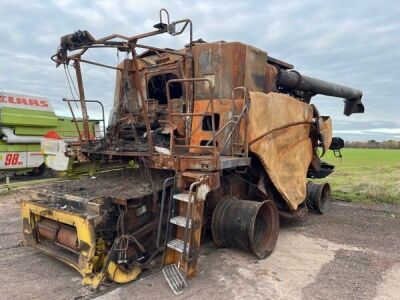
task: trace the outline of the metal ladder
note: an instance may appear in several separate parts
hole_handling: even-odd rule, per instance
[[[170,211],[176,202],[178,208],[176,213],[170,214],[169,224],[167,226],[167,241],[164,252],[163,261],[163,273],[172,290],[176,294],[180,294],[187,285],[184,278],[191,278],[195,276],[197,269],[197,265],[200,249],[202,224],[203,220],[204,200],[198,197],[198,190],[203,180],[194,177],[195,181],[191,183],[189,190],[184,190],[180,193],[174,194],[170,203]],[[174,231],[174,234],[168,234],[170,231]],[[193,171],[190,175],[193,176]]]

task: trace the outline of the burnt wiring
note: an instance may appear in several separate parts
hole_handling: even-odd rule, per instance
[[[125,206],[125,211],[120,209],[122,208],[119,205],[120,214],[117,221],[117,236],[119,240],[118,245],[115,249],[115,251],[118,251],[118,263],[128,263],[127,259],[128,257],[128,250],[130,242],[136,245],[139,250],[143,253],[147,252],[146,251],[142,244],[132,235],[126,233],[126,208]]]
[[[64,70],[68,85],[72,98],[74,101],[76,107],[78,110],[78,106],[76,101],[75,100],[79,97],[75,86],[69,71],[68,65],[66,64],[64,64]],[[73,92],[72,87],[74,88],[77,98],[76,96],[75,98],[75,96]]]
[[[154,213],[157,212],[156,207],[158,198],[157,193],[155,188],[154,183],[152,179],[151,173],[144,157],[140,157],[139,160],[140,164],[143,166],[144,174],[147,178],[149,182],[151,185],[151,187],[153,195],[153,201],[152,210]]]
[[[131,242],[136,245],[139,250],[142,254],[146,252],[144,247],[143,246],[134,236],[130,235],[123,235],[119,237],[119,244],[117,248],[114,249],[119,252],[118,253],[118,264],[127,263],[128,263],[128,255],[129,243]]]

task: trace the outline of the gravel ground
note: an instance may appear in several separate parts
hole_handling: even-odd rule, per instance
[[[0,195],[0,265],[1,299],[84,299],[88,298],[111,299],[246,299],[398,299],[400,292],[400,206],[380,206],[350,204],[338,201],[334,202],[328,214],[324,216],[311,213],[301,220],[281,220],[281,230],[277,246],[273,254],[265,260],[257,260],[251,255],[235,249],[216,249],[211,241],[203,245],[198,277],[188,282],[188,287],[183,294],[177,297],[173,295],[160,272],[148,273],[137,281],[124,285],[112,285],[104,288],[100,294],[80,285],[81,277],[76,271],[60,262],[29,247],[19,246],[18,242],[22,239],[19,200],[29,197],[27,192],[20,191],[10,195]]]

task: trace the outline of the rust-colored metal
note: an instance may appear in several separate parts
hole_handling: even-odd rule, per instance
[[[204,118],[207,114],[209,108],[209,113],[211,117],[211,135],[212,147],[210,147],[215,158],[217,159],[218,154],[216,137],[215,120],[214,110],[213,91],[213,87],[212,83],[209,79],[205,78],[192,78],[190,79],[177,79],[169,80],[166,85],[166,89],[168,105],[168,109],[170,120],[169,120],[172,124],[172,117],[176,116],[187,117],[191,119],[195,116],[200,116]],[[207,82],[208,85],[209,95],[210,96],[207,102],[207,109],[202,111],[201,113],[192,112],[188,111],[184,113],[177,113],[173,112],[171,106],[171,102],[170,87],[172,83],[190,83],[193,85],[200,82]],[[186,149],[187,148],[190,153],[190,148],[207,149],[207,146],[201,145],[193,145],[190,140],[190,138],[194,131],[192,127],[190,135],[186,137],[186,141],[185,145],[177,145]],[[174,149],[175,146],[170,148],[172,154],[174,153]],[[189,123],[193,126],[192,122]],[[187,103],[190,101],[186,101]]]
[[[80,62],[82,62],[93,65],[97,66],[111,69],[116,70],[123,71],[123,69],[121,69],[121,68],[108,65],[104,64],[91,61],[83,59],[80,59]]]
[[[37,223],[38,232],[41,238],[44,238],[53,242],[58,243],[66,247],[75,251],[78,251],[79,249],[78,239],[76,230],[70,226],[64,225],[56,221],[50,219],[44,218]]]
[[[46,239],[54,241],[56,240],[60,224],[52,220],[48,219],[43,219],[37,223],[37,228],[40,235],[41,236]]]
[[[89,134],[89,120],[85,99],[85,95],[82,76],[79,59],[75,59],[74,61],[74,65],[76,72],[77,81],[79,93],[82,112],[83,130],[84,136],[84,138],[87,142],[90,138]]]
[[[247,157],[252,154],[260,158],[272,183],[285,200],[288,210],[296,211],[305,198],[305,175],[310,165],[318,166],[311,161],[316,155],[319,138],[324,149],[328,149],[332,136],[330,118],[316,120],[310,113],[309,100],[318,91],[340,97],[339,86],[316,80],[297,73],[290,64],[268,56],[266,52],[251,46],[237,42],[193,43],[192,23],[188,18],[170,23],[169,15],[165,14],[166,23],[162,22],[163,9],[156,30],[133,36],[113,34],[97,40],[86,31],[78,42],[75,34],[63,37],[60,50],[53,58],[59,63],[67,63],[70,59],[75,61],[82,104],[84,99],[83,85],[79,65],[80,61],[103,67],[110,66],[80,58],[88,48],[108,47],[132,53],[132,58],[113,68],[117,70],[116,96],[119,100],[114,106],[117,118],[114,128],[115,134],[110,134],[108,147],[86,147],[81,151],[92,157],[120,159],[146,157],[150,167],[183,171],[188,170],[212,171],[245,166],[244,163],[226,163],[226,157]],[[189,26],[189,46],[180,50],[164,49],[139,43],[139,40],[159,34],[168,33],[172,35],[181,34]],[[132,73],[135,94],[140,108],[140,118],[131,112],[122,112],[121,95],[125,82],[119,77],[122,73],[127,74]],[[121,127],[130,125],[135,129],[141,121],[146,131],[133,132],[135,144],[145,134],[149,147],[142,151],[121,147],[119,142],[125,143],[131,141],[121,135]],[[178,78],[159,83],[154,101],[159,101],[149,118],[149,98],[150,79],[168,73]],[[346,114],[356,104],[356,112],[361,109],[361,92],[346,87]],[[171,95],[172,84],[182,83],[182,95]],[[202,129],[206,118],[210,118],[210,129]],[[320,122],[321,124],[317,137],[312,131]],[[159,94],[162,89],[167,101],[163,104]],[[138,48],[149,50],[139,55],[135,55]],[[158,143],[156,135],[169,142]],[[174,111],[179,105],[182,101],[182,110]],[[217,129],[216,122],[216,115],[220,116]],[[77,53],[67,56],[71,51],[82,51]],[[278,160],[272,153],[276,153],[281,156]],[[164,132],[160,135],[156,133],[159,129]],[[234,94],[242,89],[242,95]],[[287,180],[287,176],[292,176],[294,180]],[[177,31],[176,25],[183,26]],[[200,81],[208,82],[207,86]],[[212,96],[208,95],[211,88]]]
[[[275,92],[277,92],[278,91],[277,86],[277,78],[279,71],[280,70],[276,67],[268,63],[266,65],[265,63],[264,83],[264,90],[263,88],[264,93]]]
[[[76,230],[72,228],[68,228],[64,226],[62,226],[59,230],[57,236],[57,241],[61,244],[76,251],[80,250],[79,249],[78,239]]]
[[[66,101],[72,115],[73,120],[75,124],[75,126],[79,136],[79,141],[82,142],[82,135],[76,118],[75,115],[74,111],[71,105],[70,101]]]
[[[145,266],[164,249],[163,265],[175,264],[190,278],[196,275],[202,235],[204,227],[211,228],[216,245],[242,248],[263,259],[274,250],[279,230],[278,208],[283,215],[302,216],[311,206],[323,212],[326,207],[324,200],[329,198],[330,190],[329,185],[317,186],[307,184],[307,176],[322,178],[332,173],[334,167],[321,161],[318,149],[329,150],[332,139],[332,123],[329,117],[320,115],[310,99],[317,93],[345,98],[345,115],[362,112],[361,91],[315,79],[298,73],[291,64],[268,56],[267,52],[239,42],[219,42],[207,43],[201,40],[193,41],[193,24],[188,18],[171,22],[168,11],[161,9],[155,30],[132,36],[113,34],[96,40],[88,31],[81,31],[62,37],[58,52],[51,58],[59,65],[74,62],[84,123],[83,141],[89,141],[88,116],[80,63],[116,70],[114,101],[107,130],[103,138],[82,144],[81,155],[92,161],[117,161],[137,167],[142,173],[127,181],[123,177],[114,184],[116,189],[122,191],[132,186],[135,178],[145,180],[136,184],[140,194],[103,196],[99,199],[87,201],[65,195],[54,197],[58,205],[50,205],[35,215],[25,212],[24,231],[26,239],[42,249],[47,248],[41,239],[52,242],[63,251],[48,250],[65,260],[73,262],[89,282],[104,275],[110,261],[122,271],[139,264]],[[143,43],[144,39],[161,34],[178,35],[188,31],[189,44],[179,49],[164,49]],[[83,58],[87,49],[111,48],[123,53],[127,57],[115,67]],[[43,214],[61,210],[64,220],[75,220],[76,215],[88,225],[82,230],[75,222],[48,221]],[[88,220],[88,207],[96,207],[95,215]],[[88,238],[88,244],[79,240],[77,235]],[[162,189],[156,184],[161,177],[163,184]],[[67,259],[66,249],[75,255]],[[91,256],[85,256],[87,249],[92,249]],[[151,234],[157,230],[157,239]],[[165,185],[168,179],[172,186]]]
[[[134,45],[131,49],[132,53],[132,57],[134,69],[133,71],[134,81],[136,88],[136,89],[139,93],[139,100],[140,98],[139,104],[141,108],[141,115],[145,123],[146,129],[147,139],[150,151],[150,154],[152,154],[154,149],[153,148],[153,144],[152,135],[149,122],[148,115],[147,106],[145,103],[146,96],[145,98],[139,75],[139,69],[137,59],[136,51]]]

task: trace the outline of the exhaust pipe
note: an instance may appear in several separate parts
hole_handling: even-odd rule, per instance
[[[364,106],[361,100],[363,91],[345,86],[302,75],[298,72],[294,70],[288,71],[284,70],[280,70],[278,77],[278,88],[288,91],[296,91],[294,90],[305,92],[314,95],[318,94],[335,97],[344,98],[344,113],[347,117],[354,113],[364,113]]]
[[[0,132],[3,136],[2,140],[8,144],[34,144],[41,143],[41,142],[43,138],[42,136],[25,136],[15,135],[13,129],[8,127],[0,127]],[[75,142],[79,141],[78,137],[74,138],[70,137],[72,138],[64,138],[62,139],[66,142]]]
[[[259,202],[243,200],[239,200],[235,198],[227,198],[219,201],[214,211],[212,219],[212,233],[214,241],[218,247],[231,247],[240,248],[251,252],[259,258],[264,258],[270,255],[275,247],[277,241],[279,230],[279,217],[275,202],[267,200],[263,202]]]
[[[29,144],[40,143],[42,137],[38,136],[19,136],[15,135],[13,129],[8,127],[0,127],[0,133],[5,136],[1,139],[4,141],[8,144]]]

